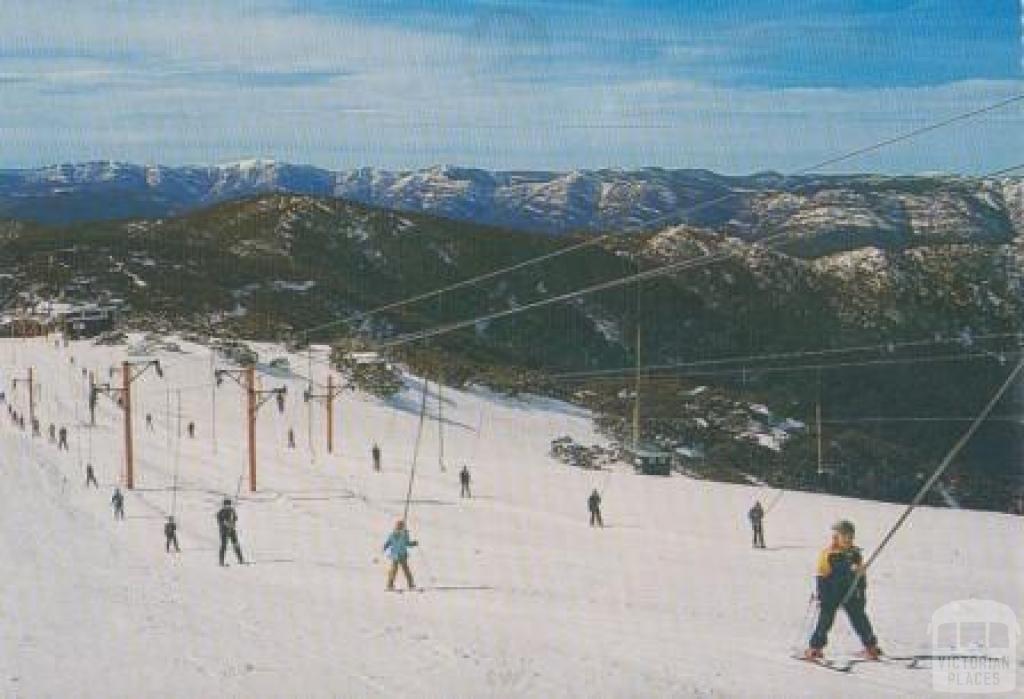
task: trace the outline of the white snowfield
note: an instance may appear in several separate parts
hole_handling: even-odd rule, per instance
[[[33,439],[0,414],[0,697],[246,697],[918,697],[932,694],[932,672],[893,664],[858,664],[846,675],[790,659],[793,646],[804,646],[813,566],[835,520],[848,517],[858,525],[858,542],[870,551],[901,511],[897,505],[785,492],[766,516],[767,551],[752,550],[746,512],[756,498],[771,504],[774,491],[672,477],[637,477],[628,467],[593,473],[558,464],[548,456],[549,439],[565,433],[586,444],[600,441],[586,412],[550,400],[504,398],[484,391],[444,391],[446,472],[439,468],[435,393],[422,440],[409,520],[416,546],[409,561],[423,593],[387,593],[382,545],[404,505],[419,418],[420,380],[409,376],[407,390],[391,403],[349,391],[337,401],[335,453],[325,454],[323,405],[303,402],[304,379],[263,375],[262,388],[289,386],[284,414],[271,399],[259,412],[257,493],[241,483],[239,542],[253,565],[218,567],[215,513],[224,495],[234,498],[245,468],[243,393],[229,378],[216,392],[214,438],[211,353],[195,344],[130,358],[159,357],[166,377],[149,370],[133,386],[137,488],[126,493],[126,521],[114,522],[109,500],[122,469],[121,411],[101,396],[95,429],[88,429],[84,367],[117,384],[108,369],[127,357],[126,348],[36,340],[0,340],[1,388],[19,412],[27,413],[26,374],[31,365],[41,386],[37,406],[44,436]],[[1019,608],[1024,595],[1024,519],[996,514],[921,508],[891,544],[869,574],[869,611],[884,649],[892,653],[926,649],[930,614],[951,600],[984,597]],[[842,655],[860,647],[841,613],[827,651]],[[182,553],[165,554],[162,527],[174,502]],[[291,368],[324,383],[327,369],[301,353],[288,356]],[[594,487],[603,492],[604,530],[589,527],[586,500]],[[47,438],[49,422],[69,427],[70,450],[61,452]],[[459,499],[458,469],[471,466],[473,499]],[[369,454],[375,440],[383,450],[383,472],[374,474]],[[92,460],[102,486],[85,489],[85,461]],[[287,353],[260,345],[262,362]],[[297,449],[286,448],[289,426],[296,432]],[[187,422],[195,421],[195,439],[186,436]]]

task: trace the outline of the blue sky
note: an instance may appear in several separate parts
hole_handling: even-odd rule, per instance
[[[338,168],[368,165],[405,169],[446,162],[494,168],[703,167],[725,172],[787,171],[978,106],[1023,93],[1021,0],[786,0],[627,2],[622,0],[495,2],[470,1],[180,0],[160,4],[111,0],[37,0],[0,3],[0,167],[22,167],[92,158],[180,164],[266,157]],[[1024,108],[1020,106],[842,165],[843,170],[898,172],[934,171],[982,172],[1015,163],[1024,149]]]

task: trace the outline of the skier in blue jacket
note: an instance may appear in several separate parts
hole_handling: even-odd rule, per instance
[[[399,567],[401,567],[409,589],[416,589],[408,563],[408,549],[419,544],[411,538],[403,520],[398,520],[395,525],[384,546],[384,550],[392,562],[388,576],[387,589],[394,590],[394,583]]]

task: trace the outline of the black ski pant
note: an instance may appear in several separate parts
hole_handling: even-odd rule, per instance
[[[752,525],[753,527],[753,546],[756,548],[765,548],[763,529],[763,527],[760,523],[756,523]]]
[[[461,497],[467,498],[471,498],[470,486],[468,482],[463,482],[461,485]]]
[[[115,519],[124,520],[125,516],[123,506],[115,506],[114,511],[114,515]]]
[[[98,489],[98,483],[94,476],[91,474],[87,476],[86,485],[87,488],[90,484]]]
[[[177,538],[176,533],[166,537],[166,543],[165,550],[169,553],[172,545],[177,552],[180,552],[180,547]]]
[[[852,626],[865,647],[876,646],[877,640],[865,611],[866,601],[863,593],[855,593],[843,606]],[[820,649],[826,647],[828,634],[833,624],[842,598],[822,600],[820,606],[818,620],[809,644],[811,648]]]
[[[598,526],[603,527],[603,521],[600,510],[594,509],[596,510],[591,510],[590,517],[590,526]]]
[[[233,529],[229,529],[221,528],[220,533],[221,545],[220,543],[219,558],[220,564],[224,565],[226,552],[229,540],[237,557],[239,564],[244,563],[243,557],[236,533]]]

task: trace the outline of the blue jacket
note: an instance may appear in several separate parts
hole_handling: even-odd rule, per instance
[[[415,541],[411,541],[407,530],[393,531],[385,543],[384,551],[388,553],[389,558],[394,561],[406,560],[408,557],[408,549],[419,544]]]

